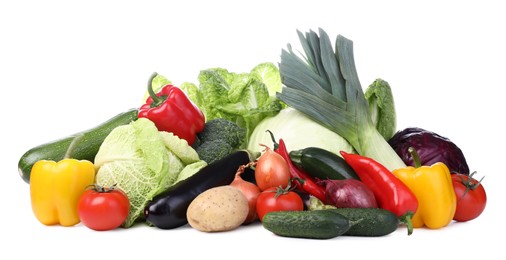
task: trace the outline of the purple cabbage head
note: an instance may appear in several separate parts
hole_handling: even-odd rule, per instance
[[[395,133],[395,134],[388,142],[404,162],[407,165],[415,166],[411,155],[408,150],[409,147],[413,147],[418,153],[422,165],[431,165],[437,162],[441,162],[447,165],[451,173],[459,173],[469,175],[469,168],[463,153],[459,147],[447,138],[430,131],[415,127],[410,127]]]

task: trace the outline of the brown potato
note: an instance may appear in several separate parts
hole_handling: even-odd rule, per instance
[[[239,227],[245,220],[249,211],[248,202],[245,196],[236,188],[228,185],[212,188],[200,194],[192,201],[187,210],[187,218],[190,226],[200,231],[207,232],[215,232],[228,231]]]

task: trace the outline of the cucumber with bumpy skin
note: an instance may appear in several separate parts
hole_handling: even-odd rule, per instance
[[[63,159],[73,139],[77,136],[82,136],[76,145],[70,157],[79,160],[88,160],[92,162],[102,143],[106,137],[112,130],[118,126],[128,124],[137,119],[138,109],[132,109],[115,116],[103,123],[93,128],[67,137],[43,144],[32,148],[22,155],[18,163],[18,168],[20,176],[25,182],[30,183],[30,175],[33,165],[40,160],[51,160],[58,161]]]
[[[395,214],[387,210],[380,208],[338,208],[334,209],[324,209],[325,212],[327,210],[336,212],[342,215],[354,223],[344,235],[351,236],[363,236],[374,237],[387,235],[397,230],[399,224],[399,220]]]
[[[328,239],[342,235],[347,232],[351,225],[349,220],[342,215],[334,211],[328,210],[315,210],[313,211],[282,211],[270,212],[265,215],[262,220],[262,225],[268,230],[279,236],[299,238]]]

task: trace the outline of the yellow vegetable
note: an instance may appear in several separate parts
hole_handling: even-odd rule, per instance
[[[447,226],[452,220],[456,210],[456,197],[453,186],[451,175],[447,166],[442,163],[436,163],[430,166],[420,166],[420,161],[414,149],[410,148],[415,163],[415,167],[410,166],[394,170],[393,174],[409,187],[418,199],[419,205],[417,210],[412,219],[413,227],[418,228],[424,226],[435,229]]]
[[[95,170],[94,165],[91,161],[66,158],[58,162],[47,160],[41,160],[36,162],[32,168],[30,178],[30,191],[32,210],[36,218],[44,225],[54,225],[59,224],[63,226],[72,226],[78,224],[80,220],[77,209],[78,200],[85,190],[87,186],[94,184],[95,178]],[[69,150],[73,147],[71,144]]]

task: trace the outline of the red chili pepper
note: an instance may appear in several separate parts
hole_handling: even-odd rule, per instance
[[[351,154],[341,151],[341,154],[345,160],[353,169],[357,174],[363,183],[369,187],[373,192],[380,207],[390,211],[397,215],[401,221],[407,225],[409,236],[413,230],[411,219],[418,208],[418,200],[412,191],[390,171],[384,166],[373,159],[356,154]]]
[[[274,151],[282,156],[288,164],[292,180],[295,181],[296,187],[305,192],[314,196],[324,203],[326,202],[326,196],[324,187],[317,184],[316,183],[309,174],[298,168],[293,164],[291,160],[284,141],[283,139],[279,139],[279,143],[276,142],[272,133],[273,132],[267,131],[269,132],[274,143]]]
[[[149,97],[144,105],[141,106],[138,113],[138,117],[150,119],[157,127],[159,131],[164,131],[171,132],[178,137],[187,141],[189,145],[192,145],[196,138],[196,133],[201,132],[205,125],[205,118],[202,112],[188,97],[180,88],[169,84],[163,87],[159,92],[155,94],[152,87],[152,81],[157,75],[156,71],[149,79],[148,88]]]

